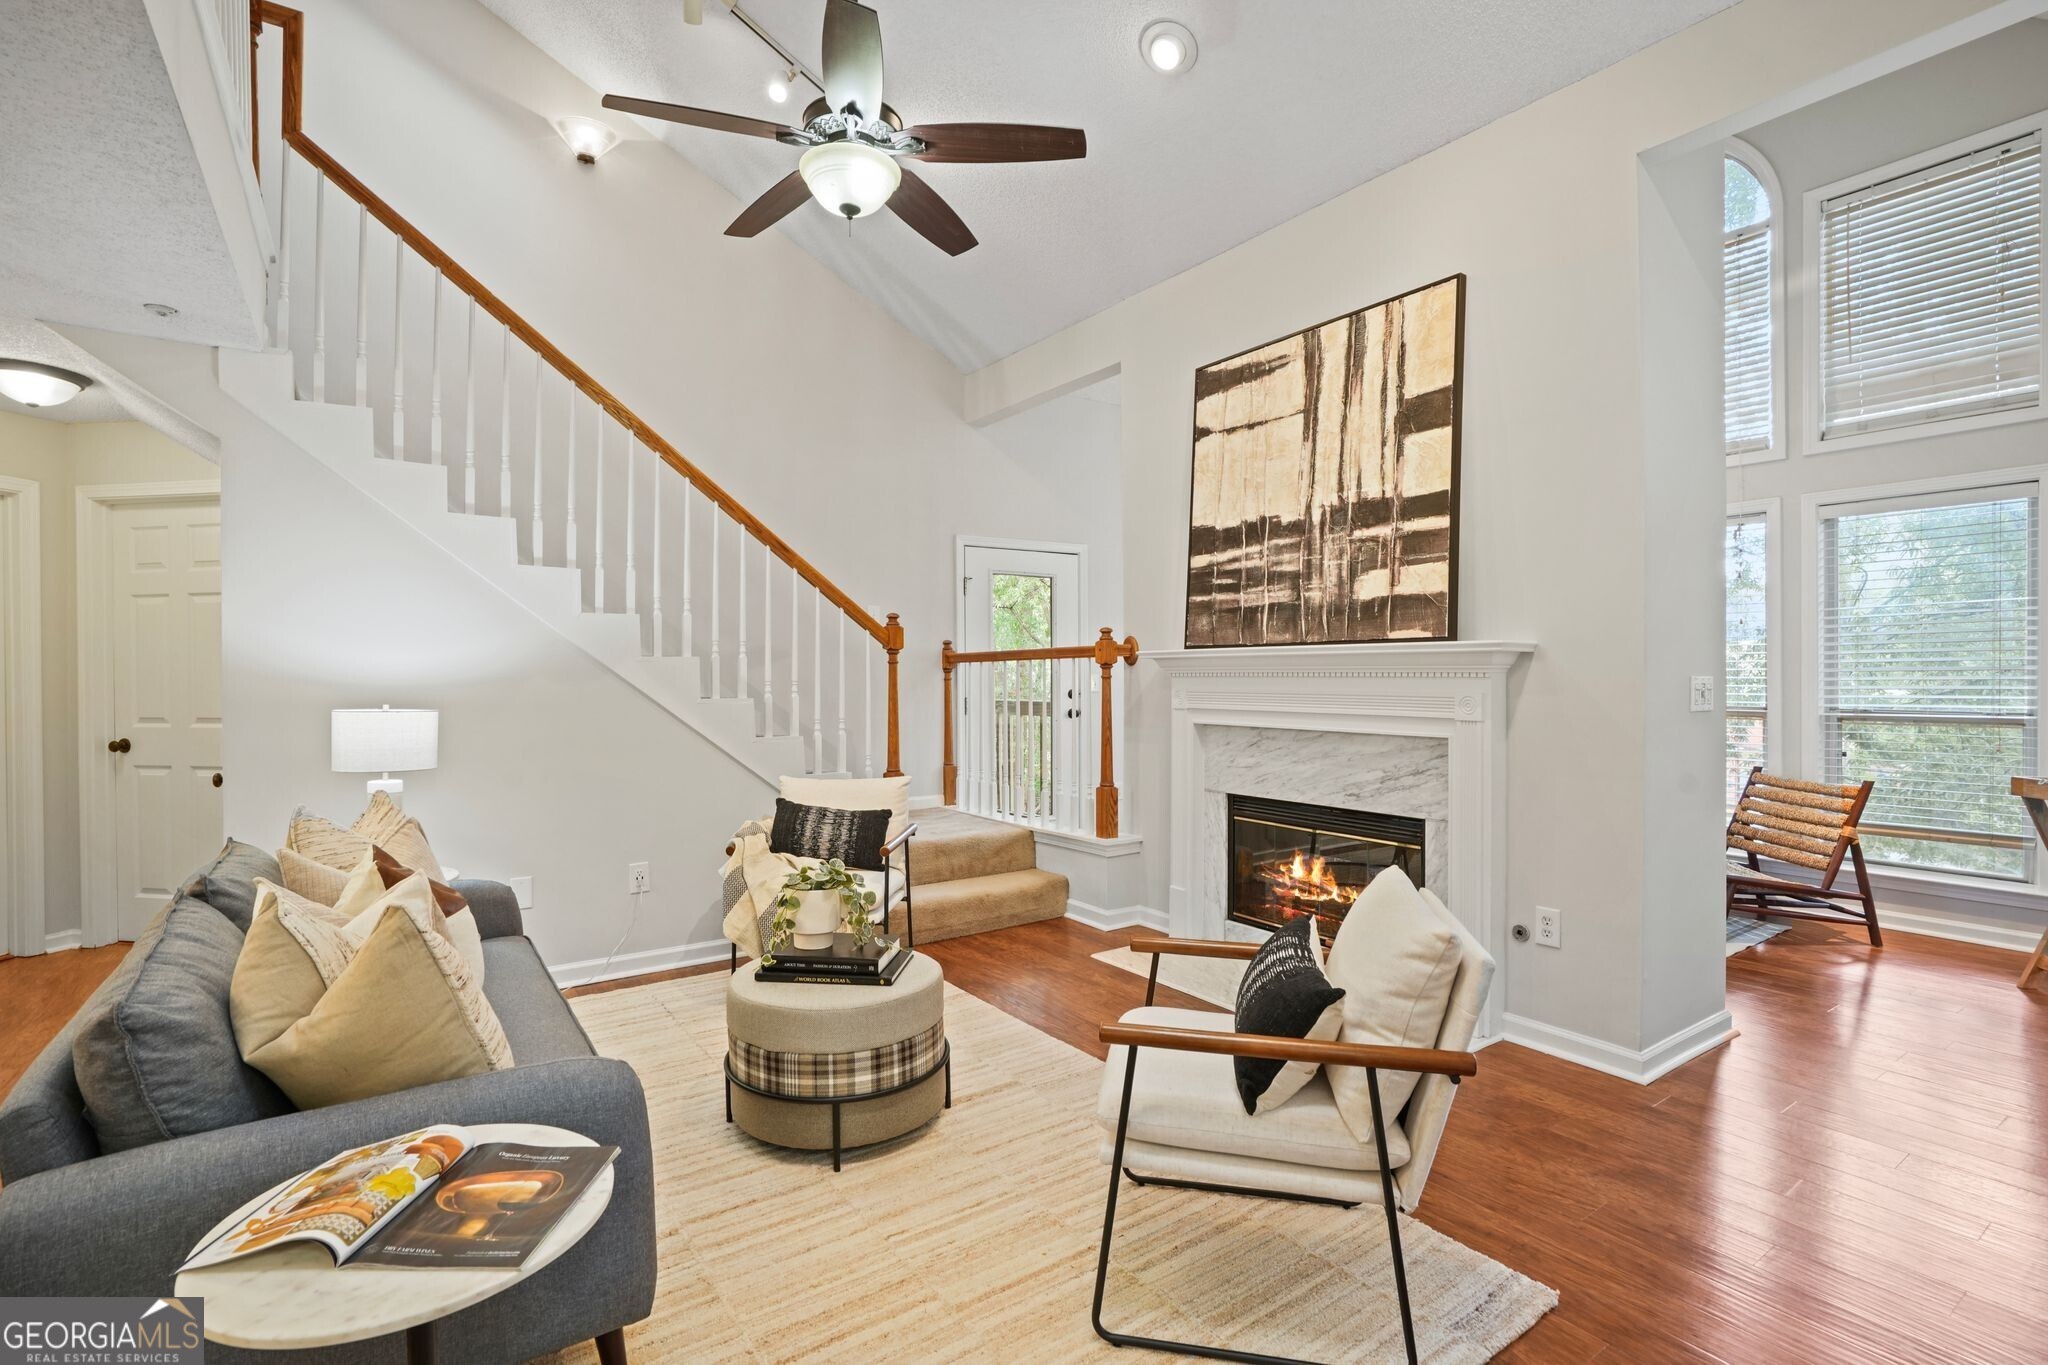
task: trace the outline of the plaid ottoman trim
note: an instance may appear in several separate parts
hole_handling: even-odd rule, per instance
[[[794,1098],[853,1098],[910,1083],[934,1069],[944,1048],[944,1026],[942,1021],[916,1036],[875,1048],[838,1054],[780,1052],[761,1048],[729,1034],[729,1058],[735,1079],[756,1090]]]

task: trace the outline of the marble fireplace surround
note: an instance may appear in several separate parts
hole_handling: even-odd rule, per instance
[[[1175,937],[1257,938],[1260,931],[1227,919],[1223,867],[1227,830],[1223,792],[1268,796],[1424,818],[1428,882],[1499,964],[1475,1042],[1499,1038],[1506,995],[1506,684],[1509,673],[1535,646],[1519,642],[1480,641],[1185,650],[1150,654],[1171,681],[1169,929]]]

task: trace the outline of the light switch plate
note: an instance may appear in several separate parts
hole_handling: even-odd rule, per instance
[[[531,876],[516,876],[508,879],[507,884],[514,893],[517,906],[523,910],[533,908],[533,880]]]
[[[1714,678],[1710,675],[1695,675],[1691,677],[1690,694],[1690,710],[1695,713],[1712,711],[1714,707]]]

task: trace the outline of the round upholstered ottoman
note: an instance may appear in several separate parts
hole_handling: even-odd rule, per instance
[[[950,1104],[950,1056],[944,1030],[943,973],[935,960],[918,953],[892,986],[759,982],[750,964],[730,976],[727,995],[728,1053],[725,1065],[726,1118],[757,1139],[788,1148],[832,1151],[835,1172],[844,1149],[890,1140],[929,1122]]]

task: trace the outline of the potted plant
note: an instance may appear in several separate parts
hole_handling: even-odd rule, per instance
[[[829,948],[842,922],[847,926],[863,948],[873,939],[875,927],[870,915],[879,898],[839,858],[798,869],[787,877],[775,901],[775,915],[763,963],[772,966],[774,950],[791,944],[806,949]]]

